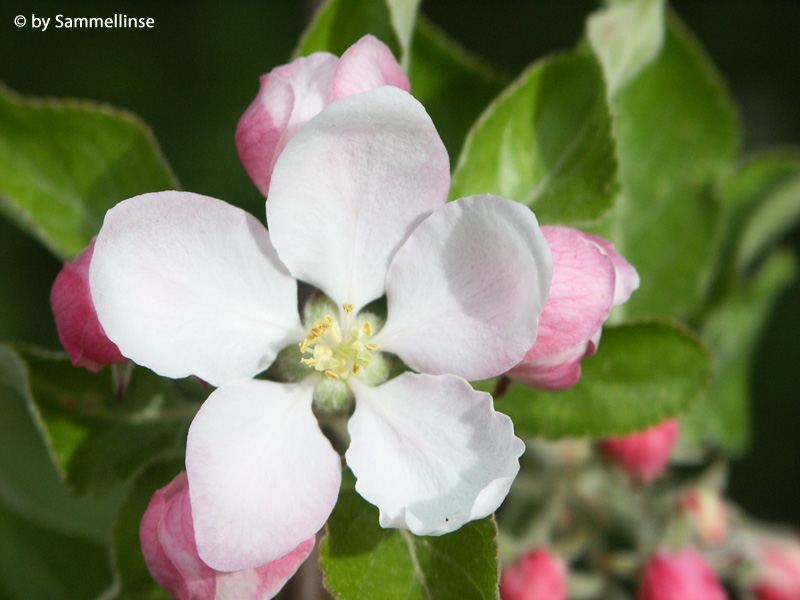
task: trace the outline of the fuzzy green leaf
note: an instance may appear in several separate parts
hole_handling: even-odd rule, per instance
[[[685,410],[702,395],[710,376],[710,360],[707,350],[697,338],[678,326],[661,322],[639,322],[615,327],[605,327],[597,355],[582,360],[582,379],[573,387],[557,392],[544,392],[514,382],[495,404],[496,408],[512,417],[517,435],[553,438],[583,436],[599,438],[622,435],[648,427]]]
[[[99,230],[106,211],[120,201],[142,193],[177,188],[177,184],[149,130],[138,118],[129,113],[102,105],[70,100],[44,100],[23,98],[0,86],[0,210],[21,228],[35,237],[61,259],[70,260],[85,247]]]
[[[768,258],[749,284],[728,297],[707,316],[703,329],[703,336],[714,356],[714,370],[710,387],[693,409],[682,418],[681,434],[683,443],[701,447],[708,445],[716,446],[732,454],[741,455],[746,449],[749,441],[750,417],[749,408],[751,359],[763,325],[778,294],[797,275],[797,267],[791,253],[774,253]]]
[[[113,529],[111,549],[114,572],[114,584],[107,594],[103,596],[103,600],[166,600],[170,597],[153,579],[148,570],[142,555],[139,537],[139,529],[142,517],[155,491],[167,485],[183,468],[183,458],[172,459],[156,462],[138,475],[132,486],[128,497],[120,510]]]
[[[724,85],[708,59],[691,35],[675,18],[669,18],[663,48],[657,59],[614,96],[612,104],[615,116],[614,128],[621,168],[622,192],[615,211],[614,227],[604,232],[616,243],[618,249],[637,269],[641,277],[641,286],[624,307],[627,315],[685,315],[691,313],[705,294],[720,231],[721,209],[714,190],[719,178],[729,166],[738,148],[738,122]]]
[[[326,587],[339,600],[456,600],[496,600],[498,584],[497,531],[492,517],[467,524],[457,531],[440,537],[421,537],[402,530],[384,529],[379,526],[377,508],[367,503],[352,489],[341,493],[337,504],[328,522],[327,533],[321,544],[320,552]]]
[[[534,63],[489,106],[469,133],[453,175],[450,199],[475,194],[492,193],[521,202],[532,208],[541,222],[546,224],[591,222],[601,218],[612,208],[618,187],[615,150],[611,132],[611,122],[601,70],[593,57],[582,52],[556,57]]]
[[[306,56],[314,52],[326,51],[340,56],[353,44],[366,34],[372,34],[388,45],[396,57],[402,58],[406,46],[394,27],[392,9],[388,0],[327,0],[319,8],[314,18],[306,29],[293,56]],[[401,19],[408,19],[404,13]]]
[[[32,397],[43,418],[55,461],[65,475],[67,482],[79,493],[101,493],[129,480],[135,473],[159,456],[182,451],[190,422],[199,407],[199,402],[183,400],[186,395],[198,400],[206,395],[202,386],[194,380],[175,382],[161,378],[146,369],[135,368],[123,396],[119,397],[112,378],[112,370],[107,368],[96,375],[72,366],[62,353],[44,353],[40,351],[26,351],[23,355],[30,369]]]
[[[119,490],[104,499],[73,498],[56,471],[50,456],[46,426],[33,401],[28,366],[18,352],[11,346],[0,344],[0,421],[2,428],[0,439],[0,501],[6,502],[8,507],[27,519],[49,530],[62,532],[70,536],[79,536],[105,543],[114,512],[122,498]]]
[[[489,103],[508,83],[506,79],[493,71],[427,19],[419,18],[412,43],[409,71],[412,94],[426,107],[453,161],[458,156],[469,129]],[[458,102],[453,102],[453,98],[458,98]]]
[[[9,345],[0,345],[0,422],[3,431],[0,437],[0,599],[20,599],[57,598],[67,600],[83,600],[94,597],[110,584],[111,576],[107,563],[107,541],[114,515],[122,500],[123,490],[118,490],[102,499],[72,497],[55,470],[46,448],[42,422],[32,403],[27,366],[17,352]]]

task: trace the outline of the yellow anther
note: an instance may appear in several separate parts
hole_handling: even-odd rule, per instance
[[[349,375],[358,373],[369,365],[371,358],[370,351],[378,347],[374,344],[365,344],[363,339],[367,339],[374,333],[370,322],[364,322],[360,326],[351,328],[349,324],[354,307],[351,303],[343,303],[342,307],[347,314],[346,321],[347,325],[344,333],[338,321],[329,315],[315,321],[308,331],[303,342],[299,344],[302,353],[312,353],[311,357],[300,359],[303,364],[325,374],[330,379],[346,379]]]

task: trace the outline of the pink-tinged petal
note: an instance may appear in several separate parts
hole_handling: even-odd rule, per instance
[[[503,570],[500,585],[500,595],[503,600],[566,600],[566,568],[562,560],[554,556],[544,548],[525,553],[517,562]]]
[[[536,339],[538,318],[546,303],[552,267],[551,253],[533,213],[524,205],[496,196],[487,195],[464,198],[440,208],[416,228],[394,257],[386,279],[388,321],[373,340],[380,349],[395,353],[415,370],[435,374],[449,373],[476,380],[499,375],[517,364]]]
[[[294,574],[311,553],[315,545],[315,538],[312,537],[302,543],[290,553],[263,566],[247,570],[228,573],[218,573],[215,600],[266,600],[274,597]]]
[[[601,452],[610,460],[624,469],[634,477],[643,483],[647,483],[662,473],[668,462],[670,454],[677,440],[679,432],[679,424],[678,419],[667,419],[659,424],[639,432],[626,436],[606,439],[599,444]]]
[[[311,408],[314,378],[295,384],[283,384],[259,380],[240,381],[219,388],[208,398],[196,416],[189,430],[186,459],[197,544],[200,556],[212,568],[223,572],[255,568],[284,556],[315,534],[325,523],[337,499],[341,478],[340,458],[320,430]]]
[[[259,93],[240,119],[236,132],[236,143],[240,158],[249,176],[264,195],[268,194],[273,167],[282,149],[300,127],[316,115],[331,102],[331,87],[338,60],[333,54],[319,52],[306,57],[299,58],[286,65],[278,66],[268,74],[261,77]]]
[[[539,389],[554,390],[565,389],[574,385],[579,381],[581,372],[580,360],[586,356],[594,353],[595,345],[590,343],[584,343],[553,355],[543,357],[529,361],[524,360],[507,373],[508,377],[525,385]]]
[[[656,553],[649,558],[645,566],[636,600],[727,600],[727,595],[704,556],[695,550],[686,550],[681,552],[671,553]]]
[[[155,580],[171,595],[179,600],[215,600],[215,572],[201,561],[197,553],[194,537],[186,474],[182,472],[166,486],[155,493],[143,517],[140,528],[140,539],[142,551],[149,571]]]
[[[788,535],[771,534],[757,537],[753,555],[755,571],[751,590],[757,600],[795,600],[800,597],[800,540]]]
[[[267,207],[268,224],[280,258],[294,276],[321,289],[338,303],[348,302],[357,309],[383,295],[387,269],[394,254],[410,233],[430,212],[444,204],[449,186],[449,163],[446,151],[425,108],[407,93],[390,85],[336,101],[301,129],[285,148],[275,167]]]
[[[613,306],[617,306],[627,301],[634,290],[638,289],[640,284],[640,279],[638,273],[633,266],[629,263],[617,252],[613,243],[597,235],[582,233],[586,238],[599,245],[607,254],[613,263],[616,273],[616,278],[613,303]]]
[[[599,331],[609,314],[614,296],[615,278],[614,265],[604,250],[580,231],[566,227],[546,226],[541,229],[553,253],[553,274],[546,306],[539,319],[539,330],[535,345],[526,353],[523,362],[531,361],[558,353],[586,342]]]
[[[169,484],[155,493],[142,520],[140,535],[142,550],[147,566],[155,580],[178,600],[265,600],[275,596],[313,550],[315,543],[315,537],[307,539],[285,556],[253,569],[231,572],[221,572],[213,570],[200,559],[196,546],[187,476],[183,471]]]
[[[91,292],[101,325],[124,355],[164,376],[175,378],[194,375],[216,386],[238,379],[252,376],[267,368],[281,349],[303,337],[297,310],[296,283],[278,259],[266,229],[254,217],[219,200],[184,192],[161,192],[139,196],[122,202],[108,212],[97,240],[90,270]]]
[[[410,92],[410,85],[407,75],[397,61],[387,45],[371,35],[365,35],[342,55],[333,78],[332,91],[332,99],[336,100],[344,97],[374,89],[384,85],[391,85]]]
[[[518,457],[525,451],[523,442],[515,437],[510,418],[494,411],[491,395],[473,390],[465,380],[454,376],[436,376],[405,373],[378,387],[369,387],[351,377],[350,384],[356,398],[356,409],[348,424],[351,442],[345,458],[357,479],[356,489],[365,499],[380,508],[380,526],[407,529],[418,535],[439,535],[454,531],[466,523],[493,513],[504,499],[519,469]]]
[[[91,296],[89,282],[89,268],[94,250],[95,238],[71,263],[65,263],[55,280],[51,289],[50,300],[59,338],[73,365],[82,367],[96,373],[106,364],[119,363],[126,360],[114,343],[109,340],[100,324]]]

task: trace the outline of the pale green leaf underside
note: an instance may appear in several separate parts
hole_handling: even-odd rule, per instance
[[[610,98],[631,80],[659,54],[664,37],[664,0],[631,0],[626,2],[615,3],[592,14],[587,21],[587,37],[603,68]]]

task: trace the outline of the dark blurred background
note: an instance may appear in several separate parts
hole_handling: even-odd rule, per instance
[[[144,119],[152,128],[184,189],[224,199],[246,208],[263,219],[263,200],[238,162],[233,135],[239,117],[257,93],[259,75],[287,60],[311,12],[313,3],[294,0],[168,2],[3,0],[0,10],[0,82],[25,95],[86,98],[129,109]],[[743,118],[745,153],[769,146],[800,143],[800,0],[681,0],[671,4],[698,37],[726,78]],[[800,474],[800,285],[797,281],[778,299],[753,360],[754,442],[748,456],[733,463],[729,494],[755,516],[800,525],[800,485],[790,483]],[[422,11],[464,45],[512,77],[537,57],[573,46],[581,36],[586,15],[597,7],[597,2],[584,0],[423,0]],[[50,255],[0,217],[0,339],[20,339],[55,348],[57,341],[47,302],[49,286],[61,265]],[[111,16],[154,17],[155,29],[121,30],[52,29],[43,32],[14,26],[15,15]],[[800,258],[800,229],[796,229],[786,240]]]

